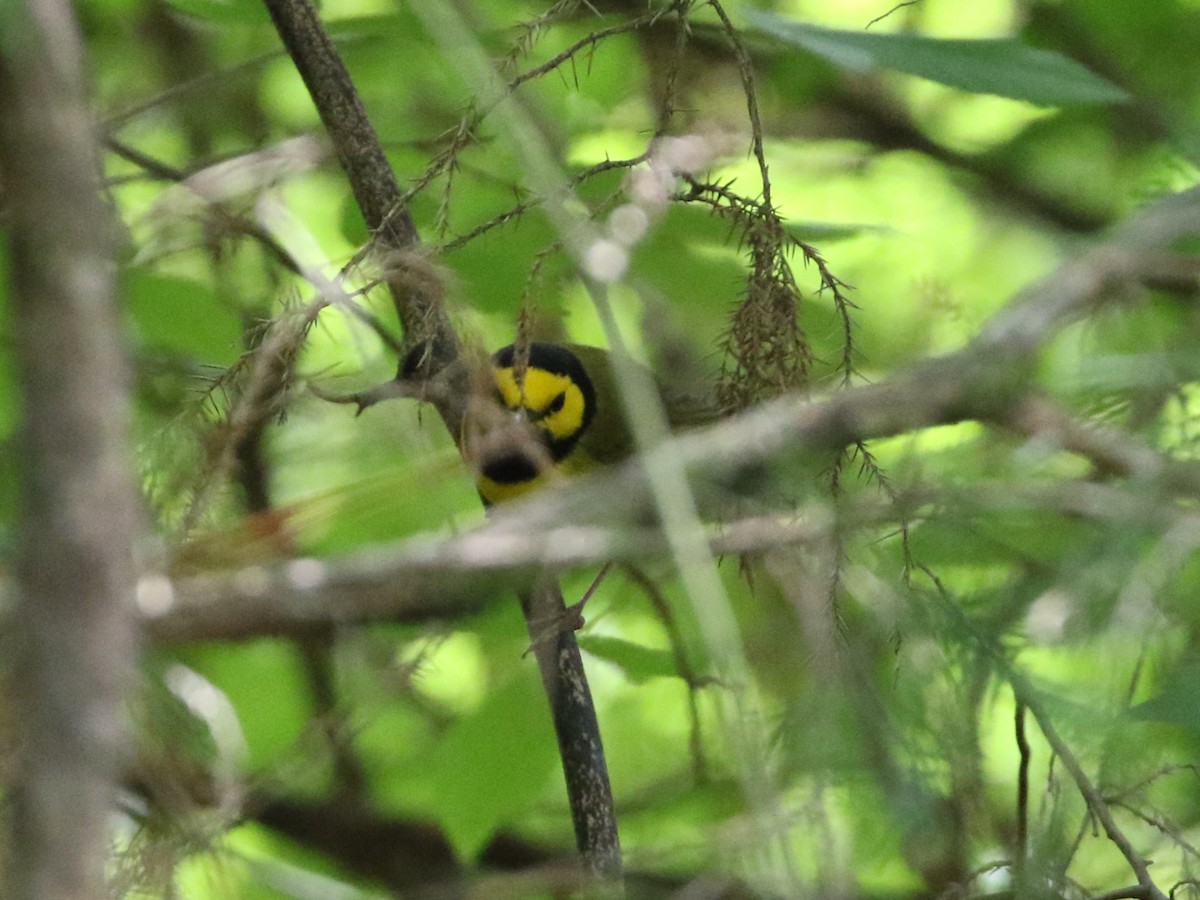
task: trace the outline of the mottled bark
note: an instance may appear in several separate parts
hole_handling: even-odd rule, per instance
[[[104,897],[104,870],[121,728],[120,698],[132,668],[133,539],[136,507],[127,446],[128,399],[114,303],[111,217],[101,199],[91,120],[84,104],[80,46],[70,5],[63,0],[26,0],[8,7],[0,43],[0,170],[8,219],[14,337],[22,404],[21,489],[12,699],[19,757],[12,797],[6,897],[62,900]]]

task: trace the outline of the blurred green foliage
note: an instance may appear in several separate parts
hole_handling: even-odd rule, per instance
[[[768,748],[755,795],[746,789],[722,710],[741,688],[715,681],[694,612],[666,562],[602,583],[581,636],[606,741],[634,895],[658,896],[700,877],[764,897],[1091,896],[1137,880],[1098,829],[1030,714],[1029,839],[1018,848],[1016,709],[1000,655],[1032,679],[1046,710],[1160,883],[1194,897],[1200,822],[1197,655],[1200,534],[1184,503],[1157,499],[1156,486],[1112,479],[1046,441],[969,424],[918,431],[775,477],[806,502],[847,510],[833,545],[720,560],[720,576],[762,704],[746,713]],[[256,0],[94,0],[80,5],[111,199],[124,226],[120,279],[137,388],[137,451],[154,531],[187,571],[230,568],[299,555],[329,556],[426,533],[451,534],[483,521],[468,472],[434,413],[406,400],[377,405],[359,416],[304,389],[348,394],[393,376],[395,315],[370,263],[346,267],[368,236],[336,162],[281,143],[321,128],[305,89]],[[787,230],[817,248],[853,303],[851,335],[814,265],[793,252],[799,324],[813,359],[804,388],[816,394],[886,378],[925,357],[962,348],[1011,297],[1150,199],[1195,184],[1200,142],[1200,5],[1182,0],[944,0],[725,3],[753,65],[773,201]],[[487,879],[516,860],[566,856],[573,843],[552,732],[514,599],[503,596],[473,619],[424,628],[387,625],[350,629],[308,646],[276,639],[176,649],[146,668],[147,685],[170,688],[212,736],[203,789],[168,748],[196,738],[150,706],[137,722],[159,815],[133,813],[116,852],[136,864],[131,896],[275,898],[391,896],[460,866]],[[478,111],[471,84],[410,7],[390,0],[327,0],[320,8],[404,188],[455,320],[468,340],[490,351],[512,341],[524,308],[550,333],[598,344],[604,335],[561,238],[529,192],[527,161],[486,114],[444,170],[424,175]],[[672,134],[700,133],[722,149],[704,177],[754,200],[762,194],[739,65],[713,8],[696,3],[684,55],[675,57],[674,14],[598,41],[518,92],[583,207],[599,223],[625,196],[629,167],[588,171],[647,151],[673,78]],[[1199,321],[1193,295],[1153,294],[1062,331],[1039,357],[1038,391],[1078,416],[1112,424],[1177,458],[1195,457]],[[630,336],[662,370],[717,376],[732,315],[747,287],[749,247],[737,223],[695,203],[676,202],[635,246],[618,313]],[[378,331],[331,305],[308,332],[283,409],[264,426],[257,468],[269,486],[269,509],[254,508],[245,472],[211,467],[222,419],[245,384],[247,355],[273,316],[311,302],[315,291],[245,231],[260,226],[304,267],[334,279],[380,324]],[[489,0],[460,7],[506,78],[530,70],[601,29],[646,16],[646,5],[614,1],[555,5]],[[19,388],[9,362],[14,325],[0,306],[0,560],[14,543]],[[334,808],[431,828],[445,840],[394,873],[376,832],[338,831]],[[321,806],[328,827],[258,821],[278,798]],[[500,896],[551,896],[538,882],[482,881]],[[562,583],[567,598],[582,596],[595,572],[576,572]],[[1081,490],[1097,490],[1112,514],[1072,502]]]

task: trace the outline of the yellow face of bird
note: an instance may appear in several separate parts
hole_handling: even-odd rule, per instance
[[[525,373],[523,381],[519,384],[514,367],[496,368],[495,382],[502,403],[510,410],[524,414],[530,423],[545,434],[552,451],[555,443],[572,440],[578,436],[584,423],[586,401],[582,391],[569,375],[530,366]]]
[[[508,346],[494,356],[494,380],[499,402],[523,421],[536,440],[537,446],[529,446],[530,440],[512,439],[483,456],[479,463],[478,487],[486,502],[490,504],[520,496],[539,486],[569,463],[572,452],[594,417],[596,400],[592,383],[578,357],[560,345],[535,343],[529,346],[529,358],[522,377],[518,378],[514,347]]]

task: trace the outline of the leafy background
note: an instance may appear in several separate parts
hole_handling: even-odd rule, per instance
[[[1025,896],[1092,896],[1134,881],[1031,720],[1027,837],[1019,836],[1016,708],[997,651],[1021,669],[1160,883],[1191,894],[1198,814],[1195,525],[1068,511],[1062,491],[1103,479],[1083,460],[1030,437],[965,424],[919,431],[776,477],[811,497],[854,503],[891,510],[838,534],[836,580],[822,553],[804,551],[719,567],[758,694],[765,775],[748,787],[724,715],[734,687],[713,681],[693,609],[666,562],[603,582],[581,633],[609,758],[627,864],[649,895],[692,883],[735,895],[871,897],[980,896],[1017,886]],[[759,4],[725,4],[752,60],[773,200],[788,230],[818,250],[854,305],[849,345],[833,295],[797,251],[798,319],[813,360],[801,387],[819,394],[883,378],[924,357],[961,348],[1007,300],[1151,199],[1196,183],[1199,9],[1186,0],[1010,0]],[[261,6],[251,0],[92,0],[80,5],[111,196],[125,228],[119,279],[136,371],[137,459],[158,556],[178,574],[340,554],[421,534],[467,530],[483,519],[468,472],[436,419],[408,400],[377,405],[358,416],[309,392],[348,393],[392,377],[396,354],[379,332],[334,306],[321,311],[304,344],[284,415],[261,435],[266,496],[211,466],[211,450],[265,322],[314,293],[236,222],[256,222],[304,266],[334,278],[368,237],[338,167],[314,142],[320,123]],[[270,639],[147,649],[129,779],[132,798],[113,852],[113,889],[124,895],[245,898],[385,896],[445,876],[418,852],[399,876],[385,862],[428,830],[446,839],[456,861],[483,877],[501,834],[554,859],[569,854],[572,839],[552,733],[516,603],[501,595],[477,616],[424,627],[379,623],[310,643]],[[485,115],[456,148],[479,86],[416,10],[384,0],[328,0],[321,9],[401,182],[419,186],[410,204],[457,323],[487,350],[512,341],[523,308],[585,344],[604,340],[575,268],[529,190],[526,165],[500,119]],[[1039,358],[1038,386],[1075,414],[1123,426],[1178,459],[1194,457],[1195,295],[1155,294],[1062,331]],[[618,318],[652,361],[678,348],[713,379],[748,275],[747,246],[735,222],[680,201],[636,244]],[[519,89],[547,147],[569,176],[644,153],[658,123],[675,37],[658,23],[603,38]],[[762,191],[739,66],[713,7],[696,3],[669,130],[706,135],[720,151],[705,177],[753,199]],[[507,76],[535,68],[594,31],[648,15],[642,4],[488,2],[458,10]],[[344,271],[343,286],[393,336],[394,316],[369,263]],[[599,221],[623,195],[627,166],[581,180],[577,193]],[[0,432],[10,443],[19,415],[5,347]],[[6,551],[14,533],[14,462],[4,454],[2,539]],[[351,799],[374,816],[375,830],[337,832],[335,812]],[[492,881],[488,891],[551,896],[539,881]],[[563,583],[567,598],[581,596],[596,572],[578,571]],[[522,214],[460,242],[521,203]],[[1154,484],[1119,485],[1144,502]]]

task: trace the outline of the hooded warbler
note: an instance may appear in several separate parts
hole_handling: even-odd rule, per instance
[[[495,504],[529,492],[557,474],[575,474],[594,467],[618,462],[633,451],[632,439],[621,407],[612,358],[608,351],[585,345],[535,342],[527,345],[528,357],[522,367],[517,345],[506,346],[493,355],[495,398],[517,428],[490,429],[471,454],[476,464],[478,489],[487,504]],[[712,404],[699,398],[660,389],[669,424],[676,427],[713,419]]]

